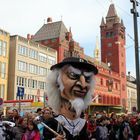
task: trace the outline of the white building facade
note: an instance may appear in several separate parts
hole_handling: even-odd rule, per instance
[[[21,99],[32,99],[35,101],[39,101],[37,100],[43,101],[44,96],[44,92],[46,92],[46,77],[49,71],[50,71],[50,67],[57,62],[57,53],[55,50],[39,44],[23,37],[19,36],[15,35],[17,36],[11,36],[10,39],[10,43],[9,62],[9,70],[8,89],[8,99],[13,100],[19,99],[18,98],[18,88],[20,87],[25,90],[24,91],[24,95]]]

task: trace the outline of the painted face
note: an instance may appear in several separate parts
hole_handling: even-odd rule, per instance
[[[60,76],[58,79],[60,87],[61,92],[61,96],[66,99],[71,100],[75,99],[76,97],[80,98],[84,98],[89,90],[90,88],[92,77],[94,75],[93,72],[88,72],[84,70],[75,68],[71,66],[68,66],[64,67]],[[60,79],[61,77],[61,81]]]

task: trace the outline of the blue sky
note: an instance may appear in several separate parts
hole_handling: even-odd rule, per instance
[[[119,16],[123,21],[126,28],[126,53],[127,71],[131,71],[131,75],[135,76],[135,59],[134,44],[133,37],[134,39],[133,26],[133,15],[129,12],[132,7],[132,3],[128,0],[0,0],[1,7],[0,10],[0,17],[1,21],[0,24],[0,28],[6,30],[12,35],[16,34],[20,35],[24,37],[29,33],[34,35],[38,29],[45,23],[48,17],[52,17],[52,21],[58,21],[62,19],[67,28],[71,27],[72,33],[73,33],[73,37],[76,41],[80,43],[80,46],[84,48],[86,54],[92,56],[93,56],[93,52],[95,47],[96,41],[96,36],[100,37],[100,25],[102,17],[106,17],[108,11],[109,5],[113,2]],[[140,29],[140,20],[138,17],[138,26]],[[140,6],[138,6],[137,9],[138,13],[140,10]],[[140,0],[137,1],[140,2]]]

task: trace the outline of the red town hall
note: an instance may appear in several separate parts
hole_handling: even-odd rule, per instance
[[[95,88],[93,100],[90,107],[90,111],[97,110],[105,110],[109,112],[116,111],[114,112],[119,112],[127,109],[127,103],[126,80],[126,66],[125,43],[125,28],[123,24],[123,21],[119,18],[115,9],[114,4],[111,4],[108,11],[106,18],[102,18],[100,27],[101,35],[100,34],[101,42],[101,51],[97,43],[94,52],[94,58],[86,55],[84,53],[84,49],[73,39],[71,29],[67,30],[67,29],[64,24],[63,21],[54,22],[53,23],[51,18],[47,18],[47,23],[42,26],[32,38],[32,40],[57,50],[58,54],[57,58],[59,63],[61,61],[66,57],[72,56],[81,57],[87,59],[90,63],[94,63],[98,68],[99,69],[99,73],[97,76],[96,88]],[[100,53],[101,55],[101,61],[99,60],[100,58]]]

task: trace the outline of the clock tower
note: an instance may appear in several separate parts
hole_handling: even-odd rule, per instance
[[[126,63],[125,44],[125,28],[122,20],[118,17],[114,4],[111,4],[108,11],[107,15],[105,19],[103,17],[102,19],[100,27],[101,35],[101,61],[105,63],[110,63],[110,66],[111,70],[119,74],[120,76],[120,85],[119,87],[121,100],[121,104],[125,109],[127,105],[127,101],[126,80]]]

